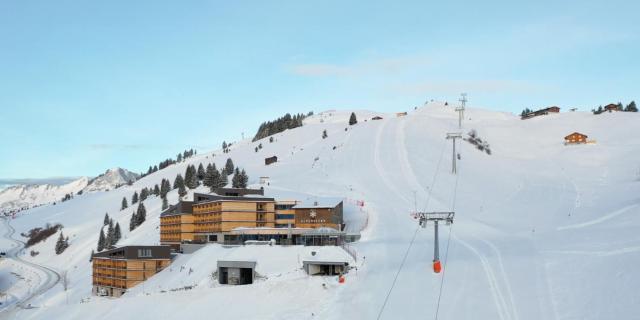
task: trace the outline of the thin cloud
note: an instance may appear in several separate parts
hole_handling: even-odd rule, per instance
[[[322,63],[304,63],[287,66],[287,71],[296,75],[310,77],[343,77],[348,76],[352,77],[361,76],[385,76],[410,71],[416,68],[428,65],[428,60],[424,57],[399,57],[395,58],[389,58],[361,61],[343,65]]]

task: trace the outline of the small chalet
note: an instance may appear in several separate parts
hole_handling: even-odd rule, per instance
[[[277,156],[273,156],[271,157],[265,158],[265,165],[269,165],[273,163],[277,162]]]
[[[552,106],[547,108],[546,108],[535,111],[530,112],[525,114],[521,116],[522,121],[523,120],[538,116],[550,114],[548,113],[558,113],[560,112],[560,108],[556,106]]]
[[[616,104],[611,103],[611,104],[606,105],[604,108],[605,111],[613,112],[614,111],[620,111],[622,110],[620,106]]]
[[[382,120],[383,118],[379,116],[376,116],[371,119],[373,120]]]
[[[400,112],[396,113],[396,116],[399,117],[407,116],[407,112]]]
[[[587,140],[588,136],[584,134],[576,132],[573,133],[565,137],[565,145],[570,144],[580,144],[587,143]]]

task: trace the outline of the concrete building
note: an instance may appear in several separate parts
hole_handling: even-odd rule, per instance
[[[303,268],[308,275],[341,275],[348,272],[349,260],[345,256],[334,254],[327,254],[327,251],[320,252],[312,251],[311,254],[303,259]]]
[[[217,262],[218,278],[220,284],[238,285],[253,284],[255,277],[255,268],[257,263],[254,261],[226,261],[220,260]]]

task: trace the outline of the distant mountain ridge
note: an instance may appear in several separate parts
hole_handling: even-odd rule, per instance
[[[67,194],[76,195],[80,192],[86,192],[107,191],[138,179],[139,175],[122,168],[113,168],[107,170],[102,174],[94,178],[83,177],[61,184],[46,183],[40,184],[20,184],[9,186],[4,189],[0,190],[0,212],[9,212],[52,203],[59,201]],[[32,180],[22,179],[26,182]]]

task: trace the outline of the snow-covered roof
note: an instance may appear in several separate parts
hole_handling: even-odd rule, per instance
[[[340,204],[343,200],[342,198],[332,197],[312,197],[314,198],[309,198],[302,201],[298,204],[293,207],[295,209],[320,208],[334,208]]]
[[[307,255],[303,256],[303,262],[332,262],[347,263],[351,261],[351,257],[340,247],[327,246],[327,247],[314,248],[314,249],[309,251]]]

